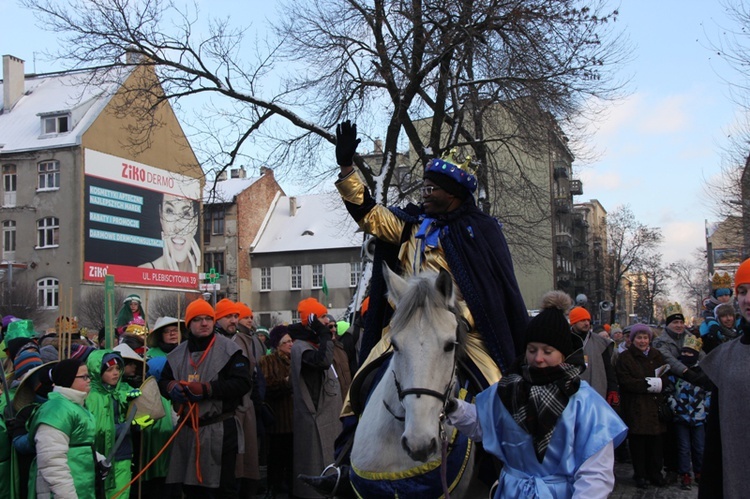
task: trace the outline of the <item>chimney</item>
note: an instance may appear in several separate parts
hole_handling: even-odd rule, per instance
[[[289,197],[289,203],[290,217],[294,217],[296,214],[297,208],[296,197]]]
[[[377,154],[382,154],[383,152],[383,141],[380,139],[375,139],[374,142],[374,153]]]
[[[261,166],[260,169],[260,176],[263,176],[268,175],[273,178],[273,169],[265,166]]]
[[[238,168],[234,168],[230,170],[230,176],[232,179],[236,179],[240,178],[240,169]]]
[[[24,61],[11,55],[3,55],[3,105],[2,112],[9,112],[12,108],[24,94],[25,86]]]
[[[217,177],[217,181],[224,181],[227,179],[226,168],[219,173]]]

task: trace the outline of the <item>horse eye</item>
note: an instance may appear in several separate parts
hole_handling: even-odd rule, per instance
[[[446,352],[450,352],[454,350],[456,343],[454,342],[450,342],[445,345],[444,350]]]

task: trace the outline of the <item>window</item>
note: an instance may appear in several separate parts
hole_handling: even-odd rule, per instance
[[[38,163],[38,190],[44,190],[59,189],[60,185],[60,166],[58,161],[46,161]]]
[[[298,265],[294,265],[296,266],[291,266],[291,290],[298,290],[302,288],[302,267]]]
[[[4,195],[3,202],[3,206],[8,207],[12,207],[16,205],[16,192],[17,188],[16,165],[3,165],[3,191]]]
[[[37,294],[38,306],[41,308],[49,309],[58,307],[58,293],[59,283],[57,279],[53,278],[43,278],[37,281]]]
[[[224,275],[224,252],[205,252],[204,255],[204,272],[209,272],[213,268],[219,275]]]
[[[324,279],[323,274],[323,264],[313,264],[312,267],[312,288],[322,288]]]
[[[356,287],[359,281],[360,276],[362,271],[362,266],[361,262],[350,263],[350,287]]]
[[[211,240],[211,213],[210,206],[204,205],[203,214],[203,223],[202,227],[203,233],[203,243],[206,245],[210,244]]]
[[[271,269],[268,267],[264,267],[260,269],[261,273],[260,291],[271,291]]]
[[[38,237],[37,244],[37,248],[55,247],[59,245],[59,219],[55,217],[49,217],[38,220],[37,225],[37,231]]]
[[[292,310],[291,315],[291,322],[293,323],[297,323],[301,322],[300,315],[298,310]]]
[[[3,221],[2,225],[3,229],[3,259],[8,260],[15,260],[16,238],[16,222],[11,220],[7,221]]]
[[[42,118],[43,122],[43,133],[47,134],[64,133],[69,131],[69,119],[68,115],[60,115],[56,116],[51,116]]]
[[[211,213],[212,217],[211,230],[212,235],[224,235],[224,228],[225,210],[223,206],[217,206],[212,208]]]

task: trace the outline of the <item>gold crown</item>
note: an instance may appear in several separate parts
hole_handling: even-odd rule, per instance
[[[666,307],[664,309],[664,314],[665,318],[667,318],[673,315],[678,314],[683,314],[682,309],[679,303],[675,302],[676,303],[668,303]]]
[[[610,331],[614,332],[617,330],[619,330],[619,332],[623,332],[622,328],[619,323],[612,323],[611,326]]]
[[[721,274],[717,270],[714,274],[711,281],[712,289],[717,290],[715,289],[727,288],[732,289],[732,278],[727,271]]]
[[[683,348],[689,348],[694,350],[700,352],[702,348],[702,340],[692,334],[687,334],[683,344]]]
[[[476,172],[471,166],[471,161],[472,157],[469,155],[466,156],[464,162],[460,163],[455,159],[455,155],[458,153],[458,149],[454,147],[444,153],[441,157],[441,159],[447,162],[451,163],[455,165],[459,168],[475,176]]]

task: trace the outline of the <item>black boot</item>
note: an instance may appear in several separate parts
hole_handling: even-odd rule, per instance
[[[298,479],[314,489],[318,493],[326,497],[330,497],[351,498],[356,497],[350,483],[349,476],[349,466],[343,465],[339,469],[341,473],[331,473],[324,476],[314,476],[302,474],[298,475]]]

